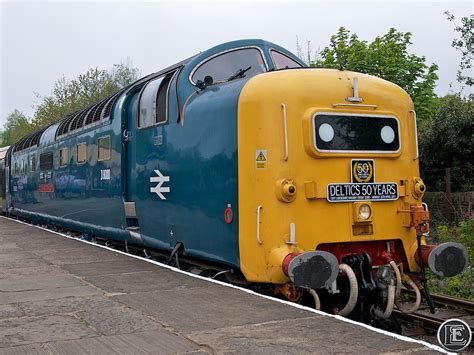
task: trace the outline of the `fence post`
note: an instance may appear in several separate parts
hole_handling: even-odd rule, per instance
[[[447,203],[448,208],[447,213],[449,217],[449,220],[454,220],[456,216],[456,210],[454,204],[453,206],[452,191],[451,168],[447,168],[446,167],[445,172],[445,189],[446,197],[448,204]]]
[[[446,168],[445,171],[445,191],[449,200],[451,199],[451,170],[450,168]]]

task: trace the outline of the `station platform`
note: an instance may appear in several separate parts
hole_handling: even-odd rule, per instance
[[[106,354],[231,353],[388,353],[410,352],[433,353],[439,351],[438,347],[419,341],[388,335],[381,331],[263,297],[249,291],[206,280],[163,266],[80,241],[12,220],[0,216],[0,354]]]

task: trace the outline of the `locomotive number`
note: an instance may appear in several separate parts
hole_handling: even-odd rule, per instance
[[[110,169],[107,169],[99,171],[101,172],[101,181],[104,180],[110,180]]]

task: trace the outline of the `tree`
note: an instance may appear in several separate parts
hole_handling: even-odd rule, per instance
[[[462,25],[458,26],[455,21],[455,16],[446,10],[445,14],[448,20],[454,24],[455,30],[459,34],[459,38],[453,40],[452,47],[461,52],[461,60],[459,65],[459,69],[457,73],[457,81],[469,86],[474,86],[474,77],[472,77],[472,62],[474,55],[474,16],[464,17],[460,20]],[[465,76],[464,72],[468,72]]]
[[[428,119],[433,111],[436,97],[434,91],[435,83],[438,78],[436,72],[438,68],[436,64],[427,65],[423,56],[421,57],[408,53],[408,48],[411,44],[412,33],[408,32],[403,33],[391,28],[384,36],[376,37],[372,43],[359,39],[356,34],[352,34],[342,26],[335,35],[331,36],[329,46],[322,50],[318,59],[311,66],[342,69],[374,75],[394,83],[406,90],[413,100],[420,121]]]
[[[2,133],[0,144],[7,145],[13,144],[25,135],[54,122],[74,112],[87,107],[114,93],[137,80],[140,71],[132,65],[129,59],[124,63],[116,64],[109,71],[96,68],[89,69],[86,73],[80,75],[75,79],[69,81],[64,77],[56,81],[51,94],[42,98],[38,96],[41,102],[35,109],[34,115],[31,121],[22,113],[16,109],[8,117]]]
[[[425,181],[433,190],[440,190],[446,168],[451,168],[451,174],[453,178],[453,190],[472,191],[473,185],[472,178],[474,171],[473,161],[474,151],[474,99],[464,98],[459,94],[455,95],[449,95],[439,99],[434,114],[433,119],[429,121],[425,131],[421,132],[420,143],[420,160],[422,176]]]
[[[137,80],[139,71],[128,62],[126,63],[115,64],[112,69],[108,71],[95,68],[90,69],[85,73],[78,76],[78,78],[68,81],[63,77],[56,82],[51,95],[41,98],[41,102],[37,107],[34,115],[33,124],[38,127],[42,127],[70,114],[95,103]]]
[[[25,135],[33,132],[35,128],[30,122],[28,118],[21,112],[15,109],[7,118],[7,120],[4,126],[4,130],[2,133],[2,144],[5,146],[13,144],[23,137]]]

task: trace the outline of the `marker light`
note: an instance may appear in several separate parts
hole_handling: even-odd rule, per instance
[[[334,136],[334,131],[333,127],[329,124],[325,123],[323,123],[319,128],[318,132],[321,139],[325,142],[329,142],[333,140]]]
[[[361,204],[359,207],[358,212],[358,216],[360,220],[366,221],[370,219],[372,213],[371,208],[368,204]]]
[[[387,144],[389,144],[393,142],[395,138],[395,132],[392,127],[388,126],[384,126],[381,130],[381,132],[380,134],[383,141]]]

